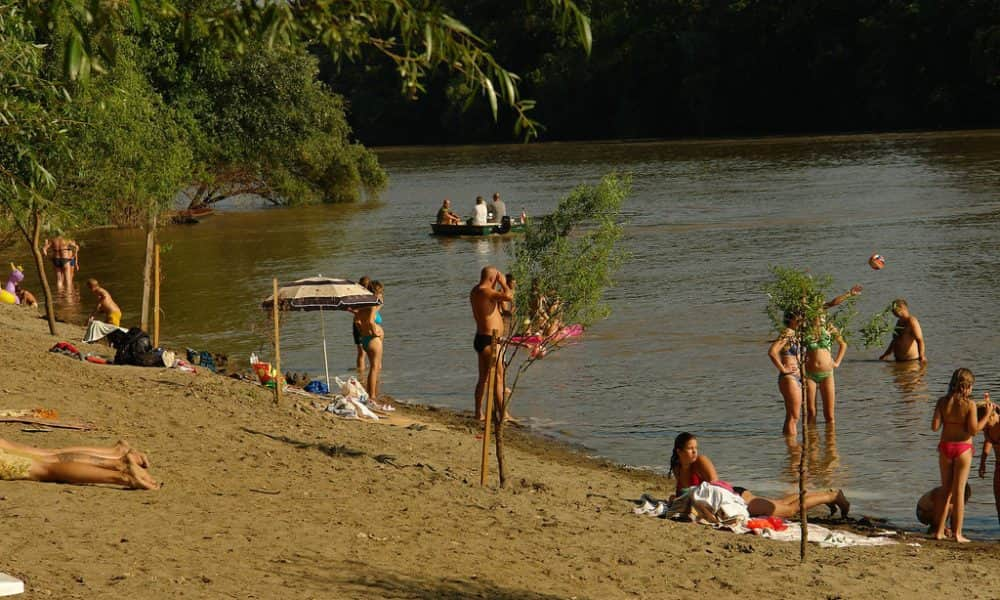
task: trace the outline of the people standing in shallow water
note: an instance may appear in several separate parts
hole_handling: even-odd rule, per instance
[[[938,400],[932,417],[932,431],[942,430],[938,450],[939,466],[942,484],[938,497],[935,501],[935,516],[934,521],[937,525],[934,535],[935,539],[945,539],[945,510],[952,505],[952,529],[955,541],[969,542],[962,534],[965,504],[964,491],[971,465],[973,452],[973,438],[986,424],[995,410],[987,392],[984,398],[986,406],[983,416],[978,421],[976,407],[971,395],[975,377],[969,369],[959,368],[954,372],[949,384],[947,394]]]
[[[784,316],[784,322],[785,328],[779,336],[771,345],[768,353],[772,362],[778,370],[778,388],[784,400],[785,408],[785,417],[782,431],[785,436],[794,436],[797,432],[797,424],[801,416],[801,375],[799,369],[799,346],[796,341],[797,331],[801,323],[801,316],[787,311]]]
[[[62,291],[73,287],[74,273],[79,270],[79,246],[75,241],[64,237],[60,235],[45,241],[42,251],[44,256],[48,257],[51,252],[51,260],[56,273],[57,290]]]
[[[356,368],[359,379],[362,378],[366,363],[366,354],[361,342],[361,335],[357,319],[358,309],[350,309],[350,312],[356,316],[352,321],[352,335],[354,343],[356,347]],[[371,280],[367,275],[362,277],[358,280],[358,284],[370,292]]]
[[[991,451],[995,450],[997,455],[995,458],[993,480],[993,489],[998,520],[1000,523],[1000,414],[995,410],[989,417],[983,430],[984,438],[978,474],[980,478],[985,478],[987,467],[987,459]],[[977,418],[982,419],[982,411],[987,410],[985,406],[978,406],[977,411]]]
[[[835,385],[834,370],[840,366],[848,346],[840,333],[833,325],[827,323],[824,314],[815,318],[806,331],[804,338],[806,349],[805,365],[806,391],[806,417],[809,424],[815,424],[817,417],[816,397],[818,393],[822,395],[825,422],[832,425],[835,421]],[[834,341],[839,346],[836,358],[831,354]]]
[[[799,494],[791,494],[777,499],[758,496],[744,488],[734,487],[720,479],[713,463],[708,457],[699,453],[697,439],[692,433],[684,432],[676,436],[670,464],[670,473],[676,480],[675,496],[681,494],[685,488],[699,485],[703,482],[712,483],[739,495],[747,505],[748,512],[752,517],[765,516],[773,516],[788,518],[799,513]],[[842,517],[846,517],[850,509],[850,503],[844,495],[842,490],[831,490],[824,492],[806,492],[804,501],[806,510],[825,504],[833,515],[838,508]]]
[[[892,302],[892,312],[898,318],[891,342],[885,352],[878,359],[885,360],[892,354],[896,361],[918,360],[922,363],[926,363],[925,345],[920,324],[916,317],[910,314],[906,299],[898,298]]]

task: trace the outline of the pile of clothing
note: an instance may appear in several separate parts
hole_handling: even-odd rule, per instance
[[[347,381],[335,376],[334,381],[335,385],[340,391],[327,406],[325,410],[340,417],[357,419],[366,418],[373,420],[379,420],[379,416],[374,411],[390,412],[394,408],[383,405],[379,405],[372,401],[364,388],[355,377],[349,377]]]

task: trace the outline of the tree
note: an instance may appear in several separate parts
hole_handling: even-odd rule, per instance
[[[847,338],[850,320],[856,314],[853,307],[855,299],[853,294],[838,297],[830,301],[825,300],[832,288],[832,276],[815,277],[810,273],[787,267],[775,266],[771,268],[772,278],[762,286],[769,299],[765,310],[776,334],[781,335],[788,326],[785,321],[786,314],[798,316],[798,326],[794,333],[799,373],[805,374],[805,360],[807,341],[817,322],[828,323],[838,329]],[[807,470],[807,443],[808,419],[802,419],[802,450],[799,462],[799,511],[801,522],[800,559],[805,560],[808,537],[807,518],[805,506],[805,481]],[[799,378],[802,403],[806,402],[805,376]],[[829,314],[828,309],[835,305],[839,306],[839,310]],[[804,405],[800,414],[808,414]]]
[[[50,333],[56,334],[53,298],[45,271],[40,245],[41,233],[48,221],[64,219],[66,215],[52,199],[57,182],[50,169],[57,164],[65,163],[71,157],[66,135],[70,122],[66,115],[70,97],[64,88],[44,76],[44,47],[34,43],[35,30],[17,5],[0,5],[0,88],[4,92],[0,106],[0,198],[6,218],[13,223],[31,249],[44,293]]]
[[[517,365],[509,393],[495,401],[494,419],[496,425],[495,444],[501,488],[505,485],[508,476],[504,450],[505,416],[523,375],[543,357],[565,347],[566,339],[549,319],[555,319],[588,327],[608,316],[610,309],[604,301],[604,294],[613,283],[613,276],[627,256],[618,245],[622,235],[621,208],[631,191],[631,177],[613,173],[603,177],[597,185],[581,185],[560,201],[554,213],[529,222],[524,239],[514,244],[512,271],[518,283],[511,322],[513,329],[523,327],[530,331],[540,331],[541,339],[525,357],[521,347],[510,342],[515,331],[506,331],[496,360],[503,360],[505,368]],[[539,281],[551,303],[558,302],[559,308],[543,316],[531,312],[538,298],[532,298],[530,282]]]

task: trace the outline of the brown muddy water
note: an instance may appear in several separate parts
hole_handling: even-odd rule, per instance
[[[840,288],[863,284],[856,327],[898,295],[906,298],[924,327],[930,364],[924,369],[876,362],[881,349],[864,349],[857,334],[837,375],[837,431],[821,426],[809,444],[812,488],[844,487],[859,513],[882,516],[915,528],[915,499],[938,482],[937,435],[929,430],[934,400],[944,392],[952,370],[963,365],[977,374],[976,395],[988,390],[1000,399],[1000,303],[1000,132],[973,132],[709,141],[387,149],[378,152],[391,177],[391,186],[378,203],[283,210],[229,209],[196,225],[164,229],[164,343],[247,356],[252,350],[267,353],[266,324],[257,304],[269,292],[272,275],[284,281],[316,274],[354,278],[367,274],[386,283],[384,390],[397,398],[469,410],[476,373],[468,295],[482,265],[506,265],[509,240],[436,239],[428,226],[444,196],[461,212],[470,213],[474,196],[502,192],[510,212],[546,213],[573,187],[616,168],[634,175],[634,194],[627,204],[627,246],[633,255],[609,296],[614,313],[573,347],[539,363],[525,378],[513,409],[531,427],[582,445],[618,462],[666,470],[674,435],[693,431],[726,480],[768,495],[792,490],[798,450],[780,435],[783,406],[766,352],[771,334],[761,287],[771,265],[796,266],[832,275]],[[77,284],[92,276],[100,279],[124,307],[126,325],[138,322],[143,238],[139,231],[101,230],[82,233],[82,268]],[[283,366],[322,373],[318,314],[289,315],[282,332]],[[998,537],[991,481],[974,477],[967,528],[978,537]],[[355,360],[347,315],[326,315],[332,373],[347,374]],[[77,319],[89,313],[93,300],[85,289],[79,305],[61,300],[60,315]],[[876,273],[865,262],[874,251],[887,257],[887,268]],[[29,268],[27,285],[37,287]]]

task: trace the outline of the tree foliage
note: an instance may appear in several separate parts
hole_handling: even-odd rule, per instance
[[[543,7],[481,0],[446,0],[446,6],[491,44],[499,61],[522,75],[524,94],[537,100],[536,118],[546,125],[546,139],[584,139],[973,127],[997,127],[1000,121],[1000,4],[993,0],[845,0],[840,2],[728,0],[588,0],[580,4],[591,16],[595,44],[589,58],[571,50],[565,34],[551,24]],[[351,118],[359,135],[371,143],[450,143],[499,140],[502,136],[483,124],[481,110],[461,111],[463,95],[451,96],[462,82],[443,73],[430,94],[413,103],[394,95],[372,95],[395,81],[391,69],[373,70],[367,65],[330,75],[329,81],[357,107]],[[407,120],[425,125],[419,129],[394,127]]]
[[[787,329],[784,315],[793,314],[801,317],[801,334],[818,319],[838,329],[846,341],[850,339],[850,323],[856,315],[854,295],[847,295],[832,311],[828,305],[833,284],[832,276],[825,275],[815,276],[809,272],[781,266],[771,266],[772,279],[764,283],[763,290],[767,295],[768,301],[765,309],[774,331],[780,333]]]

